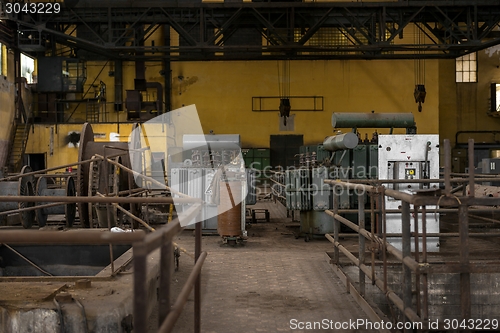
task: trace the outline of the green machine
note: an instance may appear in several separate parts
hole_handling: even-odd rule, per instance
[[[323,183],[325,179],[338,179],[342,180],[357,179],[378,179],[378,134],[376,130],[370,139],[366,136],[363,141],[357,132],[357,128],[390,128],[392,133],[392,128],[406,128],[407,134],[413,134],[417,131],[412,113],[386,113],[382,114],[370,113],[333,113],[332,118],[332,127],[337,128],[352,128],[352,132],[344,133],[338,132],[334,135],[326,138],[322,144],[310,145],[300,147],[299,154],[300,168],[286,170],[283,175],[275,175],[277,182],[284,182],[284,193],[287,210],[300,210],[300,231],[296,236],[304,236],[306,241],[314,237],[324,237],[325,234],[333,232],[333,220],[324,211],[333,208],[333,200],[330,186]],[[357,196],[347,190],[340,194],[339,209],[357,208]],[[369,200],[364,201],[369,205]]]

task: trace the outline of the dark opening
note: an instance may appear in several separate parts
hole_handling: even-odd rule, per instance
[[[33,171],[37,171],[46,169],[46,162],[45,164],[46,154],[44,153],[38,153],[36,154],[28,154],[28,164],[32,169]]]
[[[299,166],[299,156],[295,156],[299,154],[299,149],[303,144],[303,135],[271,135],[270,138],[271,160],[271,165],[274,167],[280,166],[286,169],[286,167],[291,166]]]

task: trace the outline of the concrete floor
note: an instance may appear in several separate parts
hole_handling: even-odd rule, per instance
[[[247,228],[249,237],[245,245],[235,247],[221,246],[221,238],[217,236],[204,236],[202,242],[203,250],[209,252],[202,271],[202,308],[201,327],[202,332],[327,332],[334,331],[329,329],[319,329],[301,330],[293,323],[304,322],[320,322],[325,320],[329,323],[354,321],[367,318],[325,260],[325,252],[332,249],[331,244],[324,238],[305,243],[303,238],[296,239],[291,231],[298,230],[289,228],[285,225],[291,221],[282,205],[267,201],[260,201],[253,208],[269,208],[271,219],[269,223],[261,221]],[[174,332],[193,332],[193,298],[192,294],[175,328]],[[192,266],[192,259],[183,253],[180,259],[180,271],[175,273],[172,285],[175,293],[179,291]],[[190,253],[194,253],[194,239],[192,231],[185,231],[176,238],[176,242]],[[157,319],[154,313],[151,319],[151,332],[155,331]],[[341,332],[358,332],[353,328]],[[367,330],[358,330],[364,332],[371,332]]]

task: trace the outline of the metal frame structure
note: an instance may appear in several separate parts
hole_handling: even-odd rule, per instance
[[[471,273],[500,273],[500,260],[492,259],[471,260],[469,253],[469,239],[474,238],[500,237],[500,232],[488,232],[474,233],[469,231],[470,206],[483,206],[480,211],[493,211],[500,203],[500,198],[489,197],[479,198],[474,196],[474,141],[469,139],[469,174],[464,177],[451,178],[451,154],[449,140],[444,140],[445,163],[444,176],[439,182],[444,183],[444,192],[410,194],[394,190],[386,189],[381,185],[388,180],[371,180],[377,185],[369,185],[342,181],[324,180],[332,186],[334,193],[334,209],[326,213],[334,218],[334,234],[325,236],[335,245],[331,262],[357,300],[374,316],[374,312],[365,300],[365,277],[369,278],[386,296],[393,305],[400,310],[407,321],[424,323],[424,330],[429,319],[429,275],[441,273],[455,273],[460,275],[460,303],[461,319],[471,319]],[[431,234],[426,231],[426,208],[430,205],[452,207],[443,209],[448,212],[455,211],[458,215],[458,233],[437,233]],[[458,237],[458,261],[431,260],[432,254],[427,252],[427,237]],[[401,201],[402,227],[402,234],[388,234],[384,232],[386,211],[384,203],[386,195]],[[338,207],[338,189],[353,190],[359,201],[357,225],[341,216]],[[388,287],[388,268],[390,255],[398,261],[402,268],[402,287],[400,295]],[[357,256],[342,243],[339,232],[341,223],[357,233],[359,252]],[[345,255],[350,263],[358,268],[359,276],[359,286],[355,285],[343,271],[340,261],[340,254]],[[372,196],[371,213],[371,232],[366,229],[364,197],[367,193]],[[465,190],[461,196],[455,195],[451,188],[452,183],[469,185],[468,195]],[[389,236],[402,237],[402,250],[397,249],[386,241]],[[365,247],[370,241],[371,260],[365,257]],[[376,275],[375,271],[376,265],[381,265],[383,272],[382,277]],[[376,259],[375,251],[379,246],[381,261]],[[413,237],[415,251],[410,250]],[[416,291],[416,300],[413,302],[413,291]],[[428,182],[431,180],[415,180],[415,182]],[[423,224],[419,232],[419,223]],[[500,221],[488,219],[497,223]]]
[[[492,0],[460,1],[441,0],[437,1],[402,0],[382,2],[302,2],[292,1],[252,2],[154,1],[120,2],[116,1],[81,0],[77,1],[66,1],[58,14],[31,14],[3,15],[11,21],[12,29],[18,31],[18,47],[25,52],[51,52],[56,42],[77,51],[82,50],[88,51],[87,58],[162,60],[221,60],[308,59],[453,58],[500,44],[500,34],[494,30],[500,22],[500,8],[497,2]],[[403,38],[411,24],[425,36],[425,42]],[[159,28],[165,28],[164,43],[150,43],[149,39]],[[170,43],[170,27],[179,34],[179,45],[175,46]],[[331,31],[339,38],[329,39],[320,39],[321,31]],[[244,35],[253,35],[245,44]]]

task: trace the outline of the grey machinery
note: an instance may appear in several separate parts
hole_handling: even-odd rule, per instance
[[[414,118],[411,113],[332,113],[332,124],[333,128],[352,128],[352,133],[339,134],[325,138],[323,144],[301,147],[301,168],[287,171],[280,182],[284,182],[287,209],[300,211],[300,233],[296,236],[305,236],[305,240],[333,232],[333,220],[323,212],[332,208],[332,199],[329,186],[322,183],[326,179],[407,179],[439,178],[439,148],[437,135],[417,135]],[[370,139],[362,140],[356,133],[358,128],[391,128],[390,135],[379,135],[376,131]],[[357,198],[350,191],[343,191],[340,196],[339,205],[341,209],[357,208]],[[392,233],[401,231],[401,214],[387,214],[387,232]],[[390,186],[406,192],[437,186],[437,184],[418,185],[412,184],[399,184]],[[440,223],[433,217],[427,216],[427,232],[438,232]],[[398,208],[399,202],[387,198],[386,203],[387,208]],[[430,239],[427,250],[437,250],[438,240]],[[407,134],[403,135],[392,134],[392,128],[405,128]],[[399,239],[391,239],[396,247],[399,243]]]

